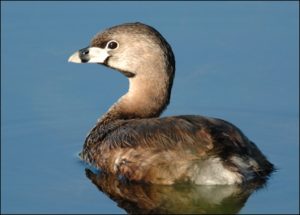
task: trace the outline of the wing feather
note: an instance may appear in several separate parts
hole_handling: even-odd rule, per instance
[[[169,148],[179,144],[183,146],[197,146],[207,150],[212,149],[213,139],[208,126],[209,122],[207,118],[199,117],[177,116],[179,117],[152,118],[150,119],[140,119],[128,120],[118,128],[106,135],[101,144],[109,146],[113,148],[120,147],[122,148],[127,147],[135,147],[140,146],[154,148],[156,147],[164,149],[169,149]]]

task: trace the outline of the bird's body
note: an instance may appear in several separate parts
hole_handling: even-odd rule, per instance
[[[158,184],[171,184],[183,182],[191,182],[197,184],[239,184],[256,178],[265,179],[273,170],[273,166],[253,143],[235,126],[223,120],[200,116],[187,115],[158,118],[169,102],[175,69],[175,59],[171,47],[161,35],[152,27],[139,23],[129,23],[110,28],[96,36],[92,41],[90,47],[80,50],[70,57],[69,61],[79,63],[100,63],[116,69],[129,78],[130,85],[128,93],[121,97],[96,124],[87,137],[81,155],[85,161],[109,173],[123,176],[132,181],[140,181]]]

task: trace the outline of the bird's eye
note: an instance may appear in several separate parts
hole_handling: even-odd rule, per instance
[[[118,43],[115,41],[110,41],[107,46],[109,49],[116,49],[118,47]]]

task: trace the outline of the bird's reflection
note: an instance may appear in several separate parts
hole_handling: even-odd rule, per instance
[[[170,186],[132,183],[121,180],[115,176],[100,172],[96,174],[90,170],[86,168],[86,176],[97,186],[99,190],[103,192],[107,195],[129,214],[155,214],[170,213],[183,214],[192,213],[203,214],[210,213],[214,214],[227,213],[234,214],[240,211],[253,191],[263,186],[266,181],[254,181],[245,185],[204,186],[183,184]]]

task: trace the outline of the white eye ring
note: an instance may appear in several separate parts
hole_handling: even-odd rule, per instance
[[[114,49],[117,49],[119,47],[119,43],[117,41],[113,40],[112,40],[108,42],[106,46],[106,49],[112,49],[110,50]]]

